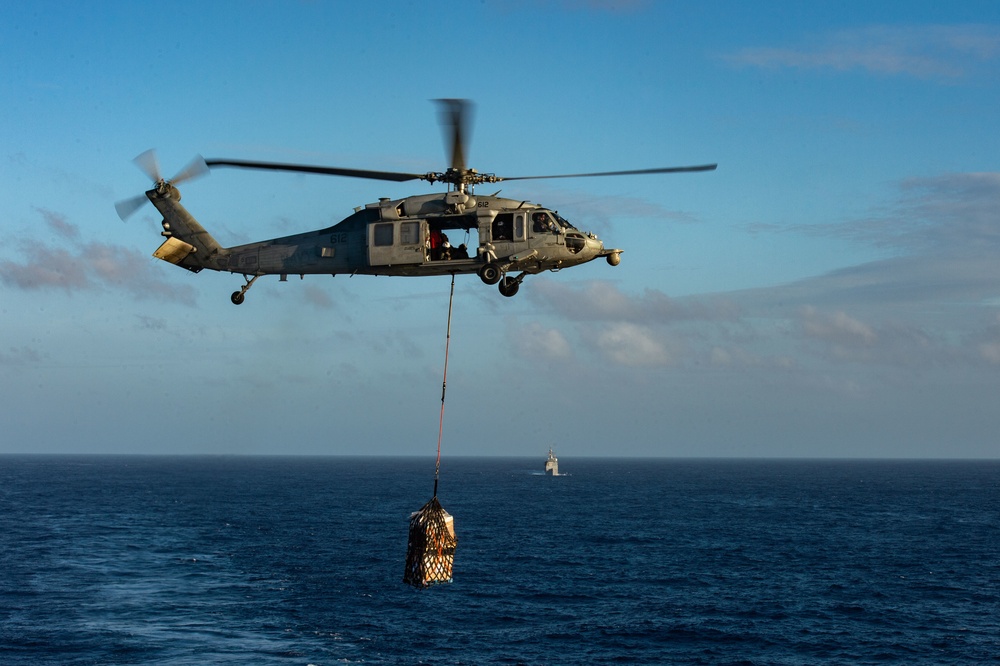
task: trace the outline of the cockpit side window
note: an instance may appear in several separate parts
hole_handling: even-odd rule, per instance
[[[548,213],[544,211],[537,211],[531,214],[533,232],[548,232],[555,231],[556,228],[554,223]]]

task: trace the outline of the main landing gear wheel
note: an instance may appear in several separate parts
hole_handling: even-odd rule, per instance
[[[243,303],[245,299],[245,294],[241,291],[234,291],[231,296],[231,300],[234,305],[239,305]]]
[[[479,269],[478,273],[483,282],[488,285],[493,285],[499,282],[503,273],[499,266],[495,263],[490,262]]]
[[[502,295],[506,297],[513,297],[519,290],[520,281],[512,277],[506,276],[499,282],[499,290]]]

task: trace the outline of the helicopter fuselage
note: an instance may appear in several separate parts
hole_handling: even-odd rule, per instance
[[[155,184],[146,194],[117,202],[114,207],[124,221],[149,199],[162,215],[164,243],[154,252],[154,256],[197,273],[204,269],[242,274],[247,283],[230,297],[235,305],[242,303],[246,292],[261,275],[278,274],[284,281],[288,275],[325,274],[417,276],[477,273],[485,284],[498,284],[501,295],[513,296],[526,276],[576,266],[604,256],[611,266],[618,266],[622,249],[605,248],[596,235],[580,231],[554,211],[526,201],[474,194],[475,186],[518,180],[636,176],[713,171],[717,164],[709,164],[548,175],[502,176],[469,168],[464,155],[472,103],[462,99],[443,99],[439,102],[450,162],[445,171],[405,172],[222,158],[205,159],[198,156],[171,180],[162,178],[154,150],[147,150],[132,160]],[[235,168],[348,177],[399,183],[418,180],[448,185],[445,193],[412,196],[397,200],[383,199],[360,208],[337,224],[325,229],[226,248],[221,246],[181,205],[177,184],[204,174],[213,168]]]
[[[619,263],[620,249],[606,249],[596,235],[580,231],[555,212],[528,202],[492,196],[479,196],[457,191],[408,197],[397,200],[384,199],[356,209],[354,213],[335,225],[315,231],[225,248],[221,247],[179,203],[180,193],[168,182],[146,193],[163,215],[163,234],[167,239],[154,256],[196,272],[206,269],[247,275],[248,285],[233,295],[233,303],[240,303],[251,281],[262,275],[351,274],[413,276],[477,273],[486,284],[500,283],[500,292],[512,297],[524,276],[579,265],[604,256],[612,266]],[[511,272],[520,272],[515,278],[507,275]]]

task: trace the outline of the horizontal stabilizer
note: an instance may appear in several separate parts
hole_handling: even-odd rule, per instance
[[[170,237],[153,253],[153,256],[173,264],[179,264],[187,257],[197,249],[194,246],[175,237]]]

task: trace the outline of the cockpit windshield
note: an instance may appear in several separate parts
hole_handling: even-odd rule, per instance
[[[556,212],[552,213],[556,220],[563,229],[576,229],[571,223],[561,216]]]

